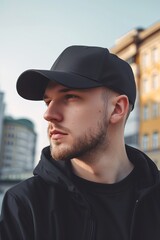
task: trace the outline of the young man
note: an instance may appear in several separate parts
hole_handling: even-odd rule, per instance
[[[48,121],[48,134],[50,146],[43,149],[40,162],[34,171],[34,176],[9,190],[4,198],[0,222],[0,239],[7,240],[133,240],[160,240],[160,188],[159,171],[153,162],[143,153],[124,144],[124,127],[130,112],[134,107],[136,95],[136,89],[134,77],[131,68],[127,63],[111,53],[105,48],[80,46],[71,46],[64,50],[55,62],[50,70],[28,70],[21,74],[17,82],[17,91],[23,98],[33,100],[44,100],[46,104],[46,111],[43,118]]]

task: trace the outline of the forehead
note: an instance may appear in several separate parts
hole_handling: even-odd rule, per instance
[[[51,97],[53,97],[54,94],[61,94],[69,92],[74,92],[72,91],[79,93],[92,97],[96,98],[97,95],[97,97],[101,95],[102,95],[102,93],[106,95],[107,92],[111,92],[110,91],[108,88],[104,87],[100,87],[84,89],[80,89],[70,88],[57,83],[52,81],[49,81],[49,82],[45,90],[44,97],[44,99]]]
[[[52,81],[50,81],[47,86],[45,90],[44,97],[44,99],[50,96],[51,95],[59,93],[66,93],[72,91],[83,92],[87,92],[91,89],[75,89],[67,87]]]
[[[51,92],[65,92],[73,89],[64,86],[55,82],[51,81],[50,81],[47,86],[45,90],[45,93],[53,91]]]

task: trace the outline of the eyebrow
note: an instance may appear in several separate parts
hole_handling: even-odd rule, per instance
[[[59,92],[63,92],[76,91],[77,90],[78,92],[78,89],[72,88],[74,89],[70,88],[62,88],[64,89],[60,89]]]
[[[57,92],[62,93],[66,93],[72,91],[82,91],[83,90],[84,92],[85,89],[69,88],[65,87],[61,89]],[[47,97],[49,96],[45,95],[43,97],[44,102],[45,100],[45,99],[49,98]]]

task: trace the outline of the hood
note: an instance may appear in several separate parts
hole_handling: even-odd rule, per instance
[[[54,184],[59,184],[70,191],[77,191],[72,181],[72,169],[71,162],[69,161],[57,161],[52,158],[50,154],[50,147],[48,146],[42,150],[41,159],[38,164],[34,170],[34,175],[38,175],[39,176],[46,182],[51,185]],[[157,167],[151,159],[145,154],[137,149],[134,148],[126,145],[126,150],[128,157],[135,167],[137,175],[136,173],[137,178],[135,182],[138,193],[145,190],[149,190],[160,183],[160,176],[159,171]]]
[[[41,158],[38,164],[34,170],[32,174],[40,176],[44,181],[51,185],[54,184],[59,184],[70,191],[75,191],[75,187],[71,180],[72,171],[71,169],[71,165],[70,161],[57,161],[52,158],[50,154],[50,147],[48,146],[43,149],[41,154]]]
[[[157,167],[153,161],[143,152],[130,146],[127,146],[126,144],[126,150],[128,157],[135,167],[136,173],[135,188],[136,186],[138,197],[140,197],[140,198],[147,194],[149,192],[153,190],[158,186],[160,186],[160,173]]]

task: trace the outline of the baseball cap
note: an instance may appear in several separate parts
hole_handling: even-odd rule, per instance
[[[75,45],[66,48],[59,56],[52,66],[50,70],[44,70],[32,69],[24,71],[19,77],[17,81],[17,91],[21,97],[30,100],[43,100],[44,93],[46,88],[49,81],[53,81],[66,87],[76,89],[83,89],[99,87],[103,86],[108,88],[120,94],[125,94],[128,98],[131,104],[134,106],[136,95],[136,86],[134,76],[131,68],[129,64],[125,61],[121,59],[117,56],[109,52],[110,51],[106,48],[91,46],[81,46]]]

